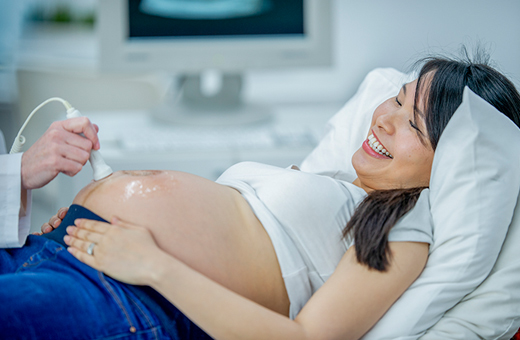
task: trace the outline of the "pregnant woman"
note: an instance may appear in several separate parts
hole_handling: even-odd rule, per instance
[[[442,131],[460,103],[466,85],[518,124],[520,120],[520,95],[508,80],[488,66],[443,59],[430,59],[423,66],[416,80],[403,86],[397,95],[382,103],[375,111],[367,137],[352,159],[358,178],[352,183],[290,169],[284,169],[253,163],[241,163],[230,168],[215,183],[193,175],[172,171],[120,171],[104,180],[91,183],[79,193],[60,227],[46,237],[32,236],[23,249],[0,253],[2,268],[0,302],[13,307],[0,313],[0,330],[11,337],[70,338],[203,339],[213,337],[219,339],[316,339],[359,338],[370,329],[420,274],[427,260],[432,231],[429,223],[421,220],[412,229],[402,230],[396,222],[416,205],[428,205],[427,196],[420,193],[429,183],[434,152]]]

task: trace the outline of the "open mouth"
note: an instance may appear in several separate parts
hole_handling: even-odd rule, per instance
[[[377,139],[373,134],[370,134],[367,139],[368,140],[368,144],[371,148],[373,150],[379,154],[387,157],[393,159],[393,157],[386,149]]]

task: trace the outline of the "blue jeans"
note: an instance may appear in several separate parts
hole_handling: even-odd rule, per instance
[[[51,240],[38,236],[30,235],[25,246],[17,249],[0,249],[0,335],[2,339],[114,339],[122,340],[129,339],[172,339],[166,332],[156,316],[131,291],[127,285],[112,279],[75,259],[63,246]],[[176,339],[199,339],[197,334],[184,336],[181,329]],[[178,311],[178,319],[171,322],[182,324],[190,321]]]

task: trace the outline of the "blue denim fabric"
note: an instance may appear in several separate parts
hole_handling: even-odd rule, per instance
[[[129,286],[112,279],[75,259],[63,246],[51,240],[38,236],[30,235],[25,246],[17,249],[0,249],[0,339],[133,339],[171,339],[159,322],[158,318],[129,290]],[[188,320],[181,313],[182,322]]]
[[[163,329],[172,339],[176,339],[211,340],[211,338],[196,325],[187,318],[173,305],[161,295],[150,287],[129,285],[123,284],[116,281],[117,283],[122,285],[130,291],[139,300],[147,307],[150,313],[155,315]],[[59,227],[51,232],[41,236],[55,241],[66,248],[63,238],[66,234],[66,227],[74,224],[75,219],[82,218],[106,222],[107,221],[83,206],[72,204],[69,208]]]

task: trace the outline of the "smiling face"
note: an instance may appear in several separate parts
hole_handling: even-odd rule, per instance
[[[423,106],[420,94],[415,104],[415,92],[417,80],[403,86],[396,97],[390,98],[377,107],[373,115],[370,129],[361,147],[353,156],[352,162],[358,177],[353,183],[368,192],[373,190],[407,188],[429,186],[430,175],[434,152],[429,141],[423,114]]]

